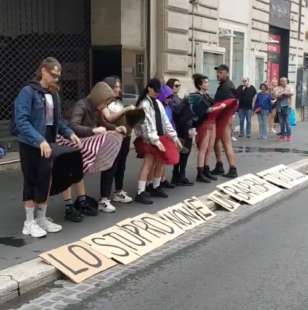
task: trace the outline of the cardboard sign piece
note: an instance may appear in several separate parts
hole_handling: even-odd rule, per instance
[[[233,212],[238,209],[238,208],[240,205],[240,203],[235,200],[231,197],[223,192],[219,191],[213,191],[208,197],[208,199],[212,200],[214,202],[218,205],[227,210],[231,212]]]
[[[258,173],[258,177],[259,176],[268,181],[274,184],[282,187],[288,189],[290,189],[304,182],[308,181],[308,176],[300,172],[290,168],[284,165],[279,165],[272,168],[263,171]]]
[[[217,215],[206,205],[207,204],[196,197],[194,195],[192,198],[188,199],[187,199],[183,202],[188,206],[194,209],[197,214],[206,221],[210,220],[211,219]]]
[[[261,178],[252,174],[248,174],[243,176],[222,184],[221,184],[216,187],[232,197],[240,201],[242,201],[252,205],[256,204],[268,198],[281,192],[281,189],[268,182]]]
[[[52,250],[44,253],[40,255],[41,258],[58,269],[75,283],[79,283],[91,277],[96,274],[108,269],[116,265],[116,262],[97,252],[92,249],[91,247],[84,243],[79,241],[79,242],[69,244]]]
[[[159,216],[166,220],[184,231],[190,230],[204,223],[205,221],[204,217],[199,216],[194,208],[190,207],[183,203],[179,203],[175,205],[165,209],[158,212]]]
[[[114,226],[110,228],[83,238],[82,241],[86,243],[91,246],[94,250],[109,258],[111,258],[120,263],[124,264],[128,264],[136,260],[141,257],[136,253],[138,252],[136,248],[137,246],[128,240],[127,241],[126,235],[119,231],[119,227]],[[135,243],[139,241],[134,240]]]

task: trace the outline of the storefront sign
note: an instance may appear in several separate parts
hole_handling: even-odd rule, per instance
[[[284,165],[278,165],[278,166],[268,169],[257,174],[259,176],[272,183],[276,185],[280,186],[284,188],[290,189],[304,182],[308,182],[308,176],[288,167]]]
[[[76,283],[79,283],[91,277],[96,274],[106,270],[116,265],[116,262],[97,252],[93,250],[90,246],[83,242],[79,241],[79,242],[74,243],[63,246],[40,255],[41,258],[50,264],[54,266],[69,278]]]
[[[285,29],[290,29],[290,17],[291,5],[291,1],[287,0],[271,0],[270,3],[270,25],[273,26]]]
[[[243,176],[222,184],[216,187],[229,195],[240,201],[245,202],[251,205],[253,205],[279,193],[281,189],[264,180],[263,179],[252,174],[248,174]]]
[[[235,200],[231,197],[223,192],[219,191],[214,191],[207,197],[211,200],[223,208],[231,212],[233,212],[238,209],[239,206],[240,208],[240,203]]]

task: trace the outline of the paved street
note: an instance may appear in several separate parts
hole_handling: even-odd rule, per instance
[[[121,309],[130,310],[267,310],[306,310],[308,306],[308,249],[307,226],[308,210],[307,205],[308,191],[306,190],[246,222],[238,226],[233,226],[221,234],[186,251],[181,252],[159,264],[134,275],[78,305],[71,306],[66,310],[117,310]]]
[[[0,220],[0,269],[37,257],[39,253],[79,239],[85,236],[102,230],[125,218],[132,217],[143,212],[149,211],[148,207],[135,204],[119,206],[117,214],[102,214],[93,218],[85,218],[84,222],[80,224],[66,222],[63,217],[63,204],[60,197],[53,198],[49,210],[49,215],[57,222],[63,225],[63,231],[58,234],[49,234],[47,238],[38,240],[24,237],[20,234],[24,218],[24,212],[21,206],[21,190],[22,182],[20,172],[0,172],[0,190],[2,213]],[[308,123],[303,123],[296,129],[294,142],[290,144],[276,141],[276,136],[266,142],[254,139],[249,140],[243,139],[235,143],[238,158],[239,174],[258,171],[282,163],[290,163],[303,158],[308,150],[308,143],[305,137],[308,127]],[[203,195],[213,190],[218,183],[213,183],[209,185],[197,184],[191,188],[182,188],[178,190],[169,190],[170,198],[165,200],[158,200],[149,210],[154,212],[176,203],[193,195]],[[134,194],[136,183],[136,173],[141,162],[135,158],[135,152],[131,151],[127,169],[126,188],[129,193]],[[98,198],[98,177],[87,177],[87,186],[91,195]],[[195,157],[192,153],[188,175],[192,180],[195,176]],[[219,182],[226,181],[220,177]]]

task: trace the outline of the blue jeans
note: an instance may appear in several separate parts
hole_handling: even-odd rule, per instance
[[[246,136],[249,137],[251,136],[251,126],[252,110],[240,109],[239,108],[239,112],[238,112],[240,120],[240,135],[243,136],[245,135],[244,129],[245,121],[246,119]]]
[[[268,121],[269,111],[267,110],[261,110],[258,114],[257,112],[259,127],[259,134],[260,138],[265,139],[267,139],[268,135]]]
[[[281,111],[279,113],[279,118],[281,130],[281,136],[288,137],[290,137],[292,133],[289,119],[291,109],[287,106],[288,107],[281,107]]]

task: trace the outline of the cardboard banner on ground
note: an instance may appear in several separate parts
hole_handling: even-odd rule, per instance
[[[204,218],[205,221],[207,221],[211,219],[217,215],[206,205],[207,204],[196,197],[194,195],[192,198],[188,199],[185,200],[184,203],[191,208],[193,208],[195,211],[200,217]]]
[[[110,228],[83,238],[82,241],[86,243],[91,246],[94,250],[109,258],[111,258],[118,262],[123,264],[127,264],[132,262],[136,260],[140,257],[137,253],[138,252],[136,243],[137,243],[136,239],[132,242],[127,239],[127,234],[120,231],[118,227],[114,226]]]
[[[276,186],[257,176],[252,174],[248,174],[243,176],[222,184],[221,184],[216,187],[232,197],[240,201],[245,202],[251,205],[256,204],[268,198],[281,192],[281,189]]]
[[[116,262],[99,253],[95,251],[88,245],[83,242],[78,242],[69,244],[52,250],[39,255],[41,258],[58,269],[75,283],[79,283],[91,277],[96,274],[108,269],[116,265]]]
[[[211,193],[210,193],[208,197],[208,199],[209,199],[214,202],[221,207],[231,212],[233,212],[239,208],[241,204],[230,196],[220,191],[215,191]]]
[[[160,218],[156,215],[145,213],[133,218],[131,218],[117,223],[117,226],[121,229],[125,230],[139,238],[145,243],[146,247],[139,252],[143,255],[159,247],[165,243],[177,237],[179,234],[176,227],[171,225]]]
[[[188,206],[184,203],[179,203],[175,205],[167,208],[158,212],[158,215],[163,219],[176,226],[184,231],[190,230],[202,224],[206,221],[204,217],[205,216],[200,216],[200,213],[198,214],[195,209]]]
[[[304,182],[308,181],[308,176],[287,166],[283,165],[279,165],[272,168],[259,172],[257,175],[274,184],[282,187],[288,189],[290,189]]]

